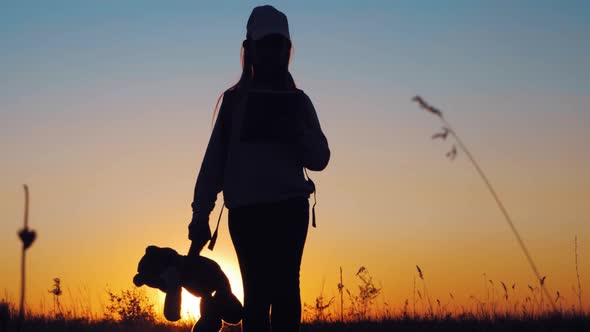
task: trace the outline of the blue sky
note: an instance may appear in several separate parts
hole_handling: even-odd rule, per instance
[[[587,94],[590,86],[590,44],[584,41],[590,30],[590,4],[582,1],[298,1],[294,2],[268,2],[288,14],[296,50],[292,70],[297,78],[362,82],[368,88],[387,85],[439,91],[476,91],[549,90]],[[26,94],[26,90],[41,86],[80,85],[89,81],[114,80],[143,76],[147,79],[178,77],[227,81],[239,68],[239,44],[245,33],[245,24],[252,7],[265,2],[240,1],[176,2],[148,1],[106,1],[81,3],[73,1],[5,3],[1,5],[0,35],[3,44],[0,56],[2,97]]]

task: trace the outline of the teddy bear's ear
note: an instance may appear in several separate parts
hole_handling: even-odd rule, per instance
[[[151,252],[154,252],[158,250],[159,248],[157,246],[151,245],[147,247],[145,253],[148,254]]]
[[[136,274],[133,279],[133,284],[134,282],[135,286],[139,287],[145,284],[144,280],[143,279],[140,274]]]

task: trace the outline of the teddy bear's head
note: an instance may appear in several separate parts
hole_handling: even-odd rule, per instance
[[[165,282],[163,275],[168,268],[174,263],[174,259],[178,257],[179,254],[174,249],[165,247],[159,247],[151,245],[146,248],[144,256],[140,260],[138,264],[137,273],[133,279],[134,284],[139,287],[145,285],[165,291]]]

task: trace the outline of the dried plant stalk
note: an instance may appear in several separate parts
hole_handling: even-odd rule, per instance
[[[29,194],[29,190],[27,184],[24,185],[25,197],[24,226],[24,227],[17,233],[23,245],[22,247],[21,266],[21,294],[19,310],[19,317],[18,322],[17,331],[21,330],[24,319],[25,310],[24,305],[25,307],[25,266],[26,250],[31,246],[34,241],[36,237],[36,233],[28,228]]]

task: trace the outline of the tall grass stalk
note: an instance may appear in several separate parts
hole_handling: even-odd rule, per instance
[[[444,125],[442,133],[438,135],[444,139],[449,134],[451,134],[460,148],[467,156],[483,180],[498,206],[522,250],[525,255],[527,260],[537,279],[541,284],[541,288],[545,296],[551,304],[554,311],[558,312],[557,308],[543,282],[541,282],[542,277],[531,255],[514,224],[507,210],[492,185],[490,181],[481,168],[470,151],[448,121],[444,117],[441,111],[428,104],[419,96],[415,96],[412,100],[418,103],[420,107],[433,114],[437,115]],[[452,158],[456,155],[455,146],[453,146],[453,150],[446,155]]]
[[[427,299],[428,303],[429,313],[432,318],[434,315],[433,307],[431,299],[427,289],[426,284],[423,273],[421,269],[417,264],[416,266],[417,270],[419,275],[419,277],[422,281],[423,287],[424,297]]]
[[[343,280],[342,271],[342,267],[340,267],[340,281],[338,285],[338,289],[340,297],[340,318],[341,322],[344,322],[344,309],[343,311],[344,306],[343,292],[344,287]]]
[[[414,273],[413,280],[413,319],[416,319],[416,276]]]
[[[574,239],[574,244],[575,262],[576,274],[578,290],[577,289],[577,294],[579,305],[579,312],[583,314],[582,298],[582,294],[580,278],[578,260],[578,249],[577,236],[575,236]]]

